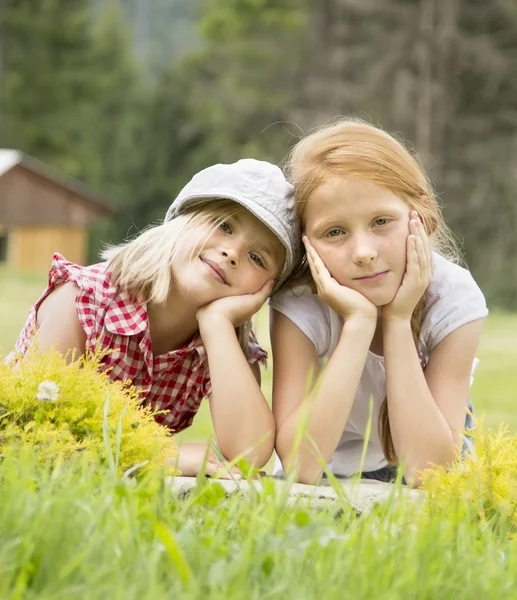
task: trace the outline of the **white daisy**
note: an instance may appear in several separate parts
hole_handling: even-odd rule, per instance
[[[47,380],[40,383],[38,387],[38,392],[35,397],[39,400],[47,402],[56,402],[59,396],[59,389],[58,385],[54,381]]]

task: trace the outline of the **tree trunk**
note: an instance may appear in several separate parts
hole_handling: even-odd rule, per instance
[[[420,0],[419,29],[419,37],[416,54],[417,64],[417,87],[415,121],[415,146],[424,165],[428,167],[432,164],[433,142],[432,138],[433,104],[434,89],[433,80],[433,70],[435,54],[435,48],[436,0]]]

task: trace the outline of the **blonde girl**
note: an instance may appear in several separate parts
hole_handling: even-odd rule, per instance
[[[373,398],[372,426],[362,471],[364,477],[391,480],[398,464],[404,465],[404,478],[418,485],[421,468],[449,463],[462,447],[471,379],[483,320],[487,313],[484,296],[468,271],[454,262],[456,254],[430,182],[414,156],[390,134],[361,121],[346,119],[305,137],[294,147],[288,163],[289,177],[295,188],[295,200],[303,231],[310,280],[293,281],[271,299],[274,372],[273,410],[277,426],[276,450],[285,471],[295,470],[299,481],[313,484],[321,476],[325,462],[340,477],[358,473],[371,404]],[[293,446],[310,374],[316,374],[310,396],[307,438],[293,456]]]
[[[292,189],[278,168],[266,162],[246,159],[230,165],[215,165],[200,172],[186,185],[169,209],[163,224],[152,227],[132,241],[105,251],[103,263],[85,267],[73,264],[55,254],[47,288],[32,309],[16,345],[14,360],[24,357],[36,336],[40,350],[55,346],[72,360],[94,350],[108,351],[102,367],[113,380],[131,380],[141,391],[143,402],[157,410],[156,420],[176,433],[190,426],[203,398],[208,396],[217,444],[224,457],[230,460],[241,454],[257,467],[264,466],[273,450],[275,428],[272,413],[261,391],[259,361],[267,356],[250,333],[250,319],[260,308],[276,283],[281,283],[295,264],[300,236],[294,212]],[[186,476],[198,473],[207,452],[205,444],[185,444],[180,448],[179,467]],[[213,452],[208,452],[207,473],[211,474],[221,466]]]

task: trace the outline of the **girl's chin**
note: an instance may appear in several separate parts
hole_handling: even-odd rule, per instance
[[[381,308],[391,303],[395,297],[397,293],[388,293],[379,291],[378,293],[374,293],[364,294],[367,299],[373,304],[379,308]]]

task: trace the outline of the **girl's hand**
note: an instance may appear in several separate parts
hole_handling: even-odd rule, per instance
[[[254,315],[263,305],[270,294],[275,280],[270,279],[266,282],[258,292],[251,294],[221,298],[210,303],[198,310],[197,315],[198,322],[201,328],[203,323],[215,318],[222,318],[228,321],[235,327],[242,325]]]
[[[178,448],[179,456],[167,461],[177,466],[180,471],[182,476],[191,477],[198,475],[202,470],[204,465],[204,472],[209,476],[217,475],[218,478],[225,479],[242,479],[242,473],[235,467],[229,467],[229,463],[219,461],[213,449],[204,443],[185,443]]]
[[[306,236],[302,238],[306,249],[308,261],[312,276],[316,286],[319,297],[334,310],[345,320],[349,320],[353,318],[364,318],[376,321],[378,316],[378,310],[376,306],[360,293],[345,286],[341,285],[333,278],[315,249]]]
[[[400,287],[394,299],[382,308],[382,316],[383,320],[400,319],[410,320],[415,307],[427,288],[432,278],[432,256],[429,241],[422,223],[416,211],[412,211],[410,215],[409,228],[410,234],[407,240],[406,271]]]

